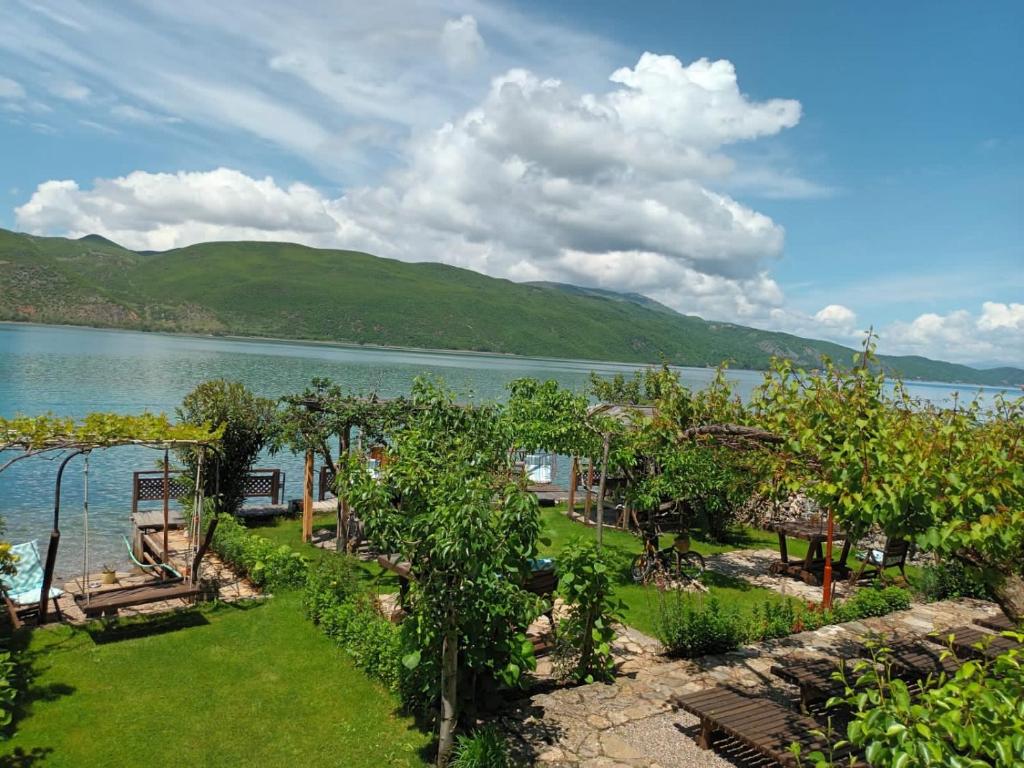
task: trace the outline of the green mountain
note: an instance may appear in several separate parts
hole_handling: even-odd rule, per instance
[[[772,356],[784,356],[803,366],[815,366],[823,353],[842,361],[850,359],[850,350],[840,345],[682,315],[646,297],[554,283],[519,284],[436,263],[406,263],[352,251],[325,250],[284,243],[248,242],[206,243],[159,253],[130,251],[102,237],[90,235],[77,240],[31,236],[0,229],[0,319],[147,330],[256,336],[630,362],[657,362],[663,358],[680,365],[714,366],[727,359],[734,368],[764,369]],[[1004,386],[1024,384],[1024,371],[1010,367],[988,371],[914,357],[884,359],[886,364],[910,378]]]

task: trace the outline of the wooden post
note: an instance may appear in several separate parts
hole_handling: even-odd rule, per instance
[[[350,511],[346,496],[338,493],[338,489],[336,484],[335,491],[338,501],[338,529],[336,533],[336,551],[349,551],[349,546],[348,534]],[[352,426],[347,424],[344,434],[339,437],[340,460],[345,459],[350,452]],[[335,472],[335,480],[337,484],[339,473]]]
[[[570,462],[569,484],[568,495],[568,511],[570,515],[575,512],[576,488],[578,483],[577,464],[577,457],[573,456]]]
[[[313,474],[314,454],[311,449],[306,451],[305,462],[303,496],[302,543],[309,543],[312,533],[313,509]]]
[[[832,511],[830,507],[828,514],[828,524],[824,567],[823,584],[823,596],[822,605],[825,610],[830,608],[832,600],[832,560],[834,528],[834,519]]]
[[[591,490],[593,483],[593,461],[592,457],[588,457],[587,484],[585,497],[584,514],[585,522],[589,522],[590,518],[591,502]]]
[[[607,472],[607,468],[609,449],[610,435],[605,434],[603,446],[602,465],[600,475],[597,505],[597,526],[596,537],[598,549],[602,544],[603,523],[604,515],[604,500]]]
[[[163,474],[163,529],[161,561],[169,564],[168,541],[169,517],[169,451],[165,446]],[[160,575],[161,580],[166,579],[165,569],[157,569]]]

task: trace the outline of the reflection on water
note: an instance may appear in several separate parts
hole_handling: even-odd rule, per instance
[[[218,377],[239,380],[262,396],[275,397],[302,390],[313,377],[327,377],[351,389],[391,396],[407,392],[416,375],[437,375],[466,399],[484,400],[504,397],[506,384],[519,376],[556,380],[564,386],[583,390],[592,371],[607,375],[635,370],[635,366],[594,362],[342,347],[267,341],[248,341],[0,323],[0,414],[10,417],[17,413],[81,416],[91,411],[138,412],[148,410],[173,414],[174,406],[200,381]],[[95,451],[90,459],[90,563],[125,563],[122,534],[127,533],[132,470],[154,468],[161,454],[157,451],[134,447]],[[9,540],[46,539],[50,528],[56,464],[51,458],[33,458],[20,462],[0,475],[0,515],[5,519]],[[66,472],[63,493],[61,572],[68,576],[80,571],[82,559],[82,459],[73,459]],[[300,495],[301,459],[288,454],[264,458],[263,465],[281,467],[287,474],[286,497]],[[957,388],[944,385],[912,385],[913,394],[940,402],[948,400]],[[741,395],[747,396],[762,378],[759,372],[729,371]],[[711,369],[680,369],[683,380],[692,387],[701,387],[714,377]],[[973,396],[975,388],[959,387]]]

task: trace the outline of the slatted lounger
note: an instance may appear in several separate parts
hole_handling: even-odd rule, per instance
[[[814,750],[827,751],[828,745],[821,739],[812,735],[812,731],[822,731],[822,725],[812,718],[792,711],[772,701],[729,688],[716,687],[695,693],[677,697],[672,701],[677,707],[700,718],[700,732],[696,743],[703,749],[712,749],[715,734],[723,733],[756,751],[786,766],[796,766],[797,762],[790,750],[790,744],[800,743],[803,756]],[[851,752],[849,747],[833,752],[833,759],[844,764]]]
[[[952,646],[958,655],[980,659],[992,659],[1012,649],[1021,649],[1022,645],[1011,638],[993,634],[971,626],[962,626],[948,630],[948,632],[940,633],[934,642],[945,643],[946,636],[950,634],[954,635]],[[989,640],[988,644],[983,648],[975,648],[974,644]]]
[[[990,617],[976,619],[973,623],[979,626],[1000,632],[1005,631],[1018,631],[1019,628],[1013,624],[1005,614],[997,614]]]
[[[787,660],[770,668],[771,673],[800,689],[800,710],[806,714],[810,706],[827,700],[832,697],[843,694],[845,687],[843,683],[832,678],[833,674],[839,670],[839,661],[834,659],[820,658],[814,659]]]

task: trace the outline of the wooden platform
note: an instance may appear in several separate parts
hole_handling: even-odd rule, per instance
[[[130,518],[133,527],[144,531],[163,530],[163,514],[162,510],[148,510],[133,513]],[[180,529],[184,527],[185,521],[181,511],[177,509],[171,509],[168,516],[169,529]]]
[[[998,614],[994,616],[986,618],[976,619],[973,623],[979,626],[999,632],[1008,631],[1022,631],[1016,626],[1015,626],[1005,614]]]
[[[936,642],[945,642],[945,636],[951,634],[955,636],[952,645],[954,651],[965,658],[986,659],[990,660],[1012,649],[1020,649],[1024,648],[1018,641],[970,626],[961,626],[950,629],[936,638]],[[980,643],[984,647],[974,647]]]

